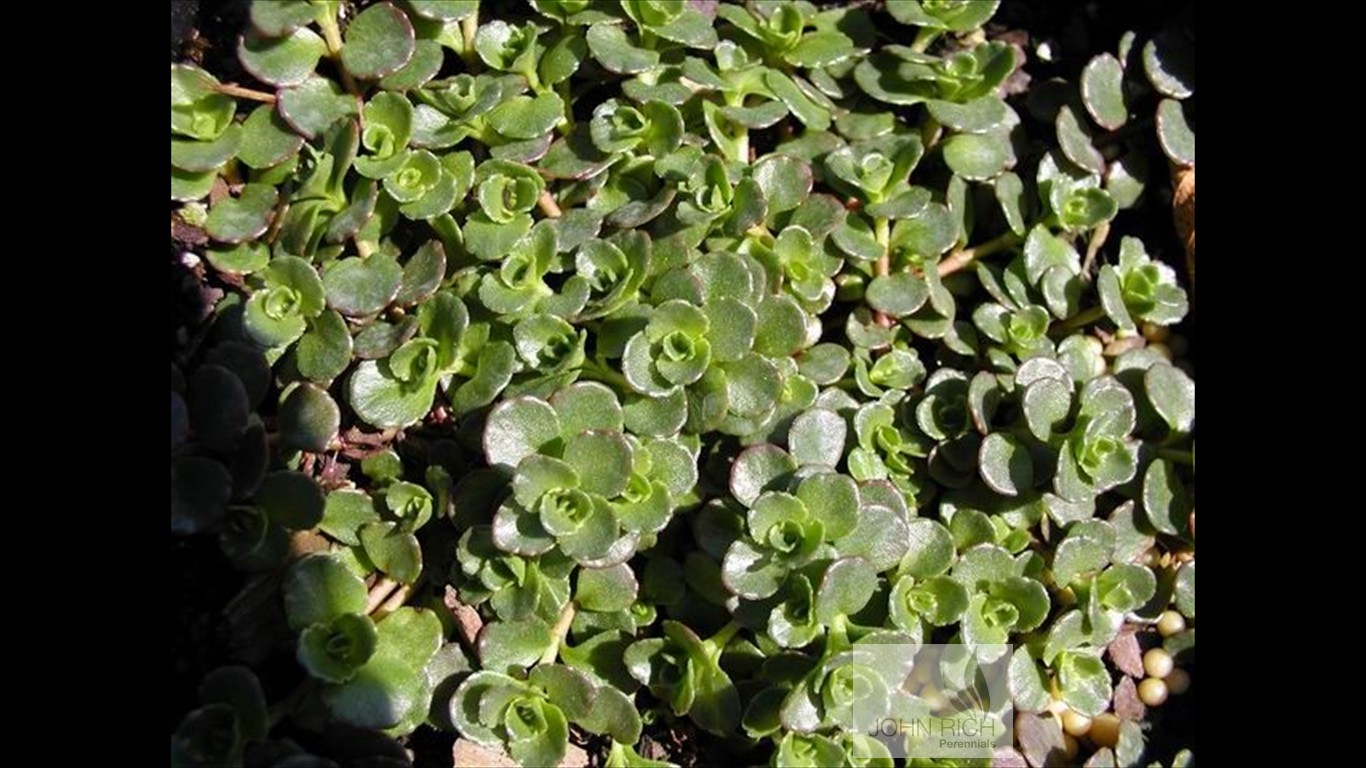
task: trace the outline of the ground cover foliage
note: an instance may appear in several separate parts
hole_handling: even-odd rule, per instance
[[[197,277],[204,310],[172,354],[171,528],[174,541],[208,540],[248,581],[231,609],[234,648],[173,718],[173,765],[405,765],[446,733],[502,750],[522,765],[558,765],[572,742],[608,766],[720,760],[783,765],[894,765],[889,749],[852,718],[854,702],[876,700],[909,717],[934,707],[933,690],[901,691],[904,670],[851,663],[860,646],[1007,643],[1017,745],[998,760],[1126,765],[1191,761],[1152,714],[1190,686],[1194,652],[1194,384],[1182,329],[1193,297],[1171,234],[1145,240],[1139,210],[1170,206],[1168,168],[1194,167],[1194,21],[1124,35],[1071,79],[1030,79],[1022,66],[1041,49],[991,31],[995,0],[896,0],[867,3],[532,0],[528,2],[259,0],[244,6],[231,70],[185,59],[171,64],[172,244]]]

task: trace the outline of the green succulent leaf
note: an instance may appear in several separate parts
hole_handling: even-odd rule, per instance
[[[877,589],[877,575],[872,565],[860,557],[838,559],[826,569],[816,593],[815,600],[816,617],[822,624],[831,624],[838,615],[848,616],[855,614],[864,607]]]
[[[417,539],[400,524],[392,522],[376,522],[363,525],[359,530],[359,539],[367,557],[383,572],[400,583],[410,585],[416,582],[421,573],[422,565],[422,553]]]
[[[1182,165],[1195,166],[1195,146],[1194,111],[1189,102],[1182,102],[1171,99],[1164,99],[1159,105],[1157,113],[1158,136],[1164,152],[1172,161]]]
[[[1013,159],[1010,152],[1008,136],[1003,133],[987,133],[977,134],[961,133],[953,136],[944,142],[942,149],[945,161],[955,173],[965,179],[976,181],[985,181],[993,178],[1007,168]]]
[[[279,427],[282,441],[299,451],[323,452],[337,434],[340,426],[340,408],[326,391],[311,384],[301,384],[289,394],[281,404],[279,418]]]
[[[286,573],[282,587],[285,611],[290,627],[298,631],[315,624],[329,622],[336,617],[347,614],[364,614],[367,592],[364,582],[344,565],[340,559],[326,554],[313,554],[300,559]]]
[[[263,105],[254,110],[243,123],[240,142],[236,150],[236,157],[251,168],[264,169],[277,165],[296,155],[302,146],[304,139],[290,127],[276,110],[269,105]]]
[[[278,200],[278,192],[274,187],[262,184],[247,184],[237,198],[225,197],[211,208],[205,224],[206,231],[216,240],[228,243],[238,243],[255,239],[265,232],[273,218]]]
[[[1181,613],[1189,618],[1195,618],[1195,562],[1191,561],[1182,565],[1178,571],[1174,591],[1176,606]]]
[[[356,673],[373,655],[378,644],[378,633],[370,617],[356,614],[343,614],[326,623],[318,623],[304,629],[299,638],[298,657],[300,664],[314,677],[327,683],[343,683],[352,678]]]
[[[220,136],[230,125],[236,110],[236,101],[218,90],[219,82],[205,71],[194,66],[171,64],[171,130],[174,134],[201,141],[212,141]]]
[[[1194,59],[1194,48],[1177,33],[1163,31],[1147,42],[1142,49],[1143,68],[1149,80],[1160,93],[1173,99],[1185,99],[1193,95],[1195,90]]]
[[[329,307],[348,317],[362,317],[376,314],[390,304],[397,296],[402,281],[402,269],[394,258],[384,253],[378,253],[366,258],[351,258],[339,260],[326,271],[322,277]]]
[[[252,75],[263,82],[282,87],[300,84],[313,73],[319,60],[326,52],[326,46],[322,38],[307,27],[300,27],[285,36],[272,38],[254,35],[240,37],[238,45],[238,56],[244,68]]]
[[[312,139],[321,134],[337,121],[355,114],[360,111],[355,98],[347,95],[337,83],[323,77],[313,76],[307,78],[299,85],[283,89],[279,92],[277,106],[280,115],[293,130],[307,139]]]
[[[617,74],[635,74],[652,69],[660,62],[659,52],[634,46],[619,25],[607,24],[593,24],[585,37],[595,59],[606,69]]]
[[[370,7],[360,13],[347,27],[345,41],[341,51],[341,62],[353,76],[365,79],[375,79],[394,73],[409,61],[415,49],[415,34],[412,24],[404,13],[391,3],[385,2]]]
[[[484,433],[484,450],[487,461],[492,466],[513,470],[523,458],[538,453],[560,441],[561,426],[554,409],[543,401],[529,397],[512,399],[503,402],[490,413]]]
[[[305,0],[275,0],[264,2],[252,2],[250,9],[250,20],[254,28],[269,37],[281,37],[289,34],[299,28],[317,20],[318,12],[316,5]]]
[[[1121,62],[1111,54],[1103,53],[1095,57],[1088,63],[1081,76],[1081,93],[1088,113],[1101,127],[1112,131],[1122,127],[1129,117],[1123,90],[1123,68]]]
[[[1034,470],[1029,451],[1015,439],[1002,433],[992,433],[982,441],[979,457],[979,471],[984,482],[994,490],[1006,496],[1014,496],[1028,490],[1033,484]]]

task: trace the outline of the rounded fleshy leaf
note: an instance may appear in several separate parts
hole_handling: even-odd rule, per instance
[[[559,96],[553,93],[546,93],[535,97],[518,96],[502,103],[486,116],[489,125],[501,135],[514,139],[533,139],[546,134],[564,117],[565,105]]]
[[[1022,397],[1021,406],[1031,433],[1041,441],[1048,441],[1067,418],[1070,411],[1072,400],[1071,386],[1057,379],[1040,379],[1029,384],[1025,387]]]
[[[646,397],[629,395],[623,407],[625,427],[635,434],[643,436],[664,437],[674,435],[682,428],[687,418],[687,407],[686,396],[682,390],[676,390],[670,394],[660,397]]]
[[[412,24],[404,13],[391,3],[385,2],[369,7],[354,18],[348,26],[341,52],[341,62],[353,76],[363,79],[376,79],[397,71],[409,61],[415,49],[415,36]]]
[[[235,113],[236,103],[232,98],[218,91],[219,82],[202,69],[187,65],[171,64],[171,133],[202,141],[212,141],[228,128]]]
[[[633,572],[625,563],[608,568],[600,569],[583,569],[579,570],[574,596],[575,603],[584,610],[597,611],[617,611],[626,609],[635,601],[639,587]]]
[[[315,382],[328,382],[341,374],[350,363],[353,346],[352,338],[342,317],[334,311],[329,310],[319,315],[313,320],[296,347],[296,366],[302,375]]]
[[[746,599],[757,600],[771,596],[777,592],[786,573],[785,569],[777,564],[763,552],[742,539],[734,542],[726,553],[722,568],[722,580],[731,592]]]
[[[731,468],[729,485],[732,493],[737,500],[746,505],[752,504],[764,491],[785,489],[792,473],[796,471],[798,465],[788,453],[774,445],[759,445],[742,451],[736,458]]]
[[[441,44],[436,40],[418,39],[415,45],[414,52],[409,61],[397,70],[381,78],[379,84],[385,91],[402,92],[410,92],[430,82],[440,71],[445,59],[444,50]]]
[[[866,297],[871,307],[894,317],[901,317],[915,313],[929,300],[929,289],[924,281],[907,272],[899,272],[889,275],[881,275],[874,278],[867,288]]]
[[[565,461],[578,472],[581,487],[586,491],[608,498],[613,498],[624,492],[631,477],[632,459],[631,448],[619,433],[590,431],[571,436],[565,441],[564,454]]]
[[[971,134],[964,133],[951,136],[942,146],[944,160],[955,173],[965,179],[980,181],[989,180],[1005,170],[1011,159],[1008,136],[1002,133],[994,133]]]
[[[1177,608],[1183,615],[1189,618],[1195,618],[1195,560],[1183,564],[1178,572],[1174,589],[1174,597]]]
[[[1006,496],[1015,496],[1032,488],[1034,478],[1033,463],[1029,451],[1013,438],[1002,433],[992,433],[983,440],[979,452],[979,472],[985,483],[994,490]]]
[[[930,203],[920,215],[910,219],[898,221],[892,236],[894,244],[912,253],[925,257],[934,257],[947,251],[957,240],[959,227],[956,219],[946,207],[939,203]]]
[[[483,442],[486,460],[492,466],[511,471],[525,457],[555,446],[561,436],[561,425],[553,408],[545,402],[535,398],[523,397],[507,400],[499,404],[490,414],[484,431]]]
[[[1188,493],[1174,465],[1165,459],[1158,459],[1149,465],[1143,477],[1142,498],[1144,513],[1150,524],[1158,531],[1170,535],[1184,535],[1189,527],[1193,505]]]
[[[359,531],[359,539],[367,557],[385,574],[402,584],[414,584],[421,574],[422,564],[421,550],[416,538],[396,522],[377,522],[363,525]]]
[[[171,139],[171,164],[173,168],[191,172],[201,172],[212,171],[220,167],[235,155],[240,146],[242,138],[242,127],[230,124],[214,141],[201,141],[178,139]]]
[[[406,4],[417,15],[424,18],[446,22],[463,20],[477,12],[479,5],[478,0],[407,0]]]
[[[397,296],[402,278],[402,269],[394,259],[381,251],[366,258],[349,258],[338,260],[322,276],[329,306],[348,317],[363,317],[376,314],[382,310]]]
[[[299,560],[287,571],[281,588],[285,613],[290,627],[297,631],[314,624],[328,622],[342,614],[364,614],[367,597],[366,584],[344,565],[339,558],[324,554],[312,554]]]
[[[857,526],[860,504],[858,485],[846,475],[831,473],[823,473],[809,476],[799,484],[796,494],[812,517],[822,522],[827,540],[836,540],[850,533]]]
[[[620,26],[612,24],[593,24],[587,33],[586,39],[595,59],[606,69],[617,74],[635,74],[651,69],[659,63],[659,52],[634,46]]]
[[[171,167],[171,180],[170,197],[171,201],[186,202],[197,201],[207,196],[212,190],[218,175],[216,170],[200,172],[193,172]]]
[[[903,514],[887,506],[864,504],[860,511],[857,525],[850,533],[834,542],[835,548],[841,555],[864,558],[879,572],[892,568],[906,556],[910,539],[908,535],[908,525]]]
[[[949,101],[935,100],[927,102],[927,107],[931,115],[940,123],[958,132],[974,134],[993,132],[1007,124],[1010,117],[1010,110],[1000,98],[994,95],[988,95],[961,104]]]
[[[265,511],[271,522],[291,530],[306,530],[318,524],[322,519],[325,503],[322,491],[312,478],[298,472],[281,471],[267,475],[256,492],[256,503]]]
[[[1169,364],[1159,364],[1151,366],[1144,376],[1145,391],[1153,407],[1173,431],[1187,433],[1192,430],[1195,416],[1195,385],[1192,379],[1181,369]]]
[[[247,184],[237,198],[225,197],[211,208],[204,229],[216,240],[229,243],[238,243],[257,238],[266,231],[273,219],[278,198],[278,192],[273,186],[262,184]]]
[[[848,430],[846,419],[827,409],[817,408],[802,413],[793,420],[788,437],[788,444],[792,457],[802,465],[816,464],[831,467],[837,466],[843,456]]]
[[[806,316],[799,305],[791,297],[781,295],[764,297],[757,309],[758,321],[755,338],[755,350],[771,357],[785,357],[794,353],[806,346]]]
[[[274,166],[297,154],[303,143],[304,139],[290,127],[272,105],[262,105],[254,110],[242,124],[242,135],[236,154],[239,160],[252,168],[263,169]]]
[[[1093,58],[1084,69],[1081,78],[1081,93],[1086,109],[1097,124],[1108,130],[1117,130],[1127,121],[1128,111],[1123,92],[1123,67],[1119,60],[1109,53],[1103,53]]]
[[[310,77],[298,86],[282,89],[279,93],[277,107],[282,118],[297,132],[307,139],[313,139],[338,120],[356,114],[358,110],[356,99],[344,93],[341,87],[331,80],[320,77]]]
[[[328,683],[342,683],[352,678],[356,672],[373,655],[378,643],[378,633],[373,622],[369,617],[356,614],[346,614],[337,617],[327,624],[315,624],[305,629],[299,638],[298,659],[301,665],[314,677]]]
[[[348,382],[347,395],[348,403],[366,423],[382,428],[408,426],[425,417],[432,406],[437,379],[432,367],[434,352],[429,353],[421,347],[412,347],[414,355],[420,355],[428,372],[413,379],[409,370],[404,377],[393,369],[391,363],[407,346],[421,341],[416,339],[402,346],[386,361],[363,361],[352,374]]]
[[[741,416],[752,416],[768,412],[776,406],[783,389],[782,375],[776,366],[763,356],[751,353],[736,361],[722,366],[726,376],[726,389],[728,405],[732,413]]]
[[[264,35],[271,37],[281,37],[289,34],[300,27],[310,24],[317,19],[318,11],[317,6],[307,0],[272,0],[265,2],[252,2],[250,9],[250,19],[253,27]]]
[[[955,549],[952,535],[943,524],[935,520],[924,518],[920,518],[910,521],[908,526],[910,546],[901,563],[901,569],[915,578],[927,578],[947,572],[955,557]]]
[[[877,573],[867,561],[857,557],[838,559],[826,569],[816,590],[815,599],[816,620],[828,625],[838,616],[855,614],[865,606],[877,589]]]
[[[238,57],[244,68],[252,75],[263,82],[280,87],[299,85],[313,73],[319,60],[326,52],[326,46],[321,37],[307,27],[299,27],[287,36],[275,38],[252,35],[246,35],[239,38]]]
[[[1060,221],[1065,229],[1072,232],[1083,231],[1094,227],[1113,218],[1118,211],[1117,205],[1106,191],[1096,188],[1079,189],[1067,196],[1060,211],[1058,211]]]
[[[1193,166],[1195,162],[1195,137],[1193,108],[1188,107],[1186,102],[1181,102],[1171,99],[1165,99],[1159,105],[1157,113],[1158,135],[1164,152],[1172,161],[1182,165]]]
[[[310,384],[301,384],[293,390],[280,406],[279,427],[282,441],[297,450],[316,452],[324,451],[337,433],[340,423],[340,410],[327,392]]]
[[[754,166],[753,176],[763,191],[770,214],[777,213],[797,208],[806,200],[812,190],[812,172],[809,164],[795,157],[774,154],[760,159]]]
[[[1176,33],[1163,31],[1145,44],[1142,51],[1143,66],[1149,80],[1160,93],[1174,99],[1185,99],[1195,93],[1195,64],[1193,47]]]
[[[1072,110],[1069,106],[1064,105],[1059,110],[1055,123],[1059,145],[1067,158],[1086,170],[1099,174],[1104,173],[1106,167],[1104,158],[1095,147],[1089,130]]]

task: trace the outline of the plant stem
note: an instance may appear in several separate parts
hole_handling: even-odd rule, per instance
[[[392,593],[400,587],[398,583],[386,576],[382,576],[369,590],[365,612],[367,616],[372,614],[385,603]]]
[[[377,621],[399,609],[405,603],[411,592],[410,585],[401,585],[390,594],[390,595],[371,615],[373,619]]]
[[[1057,322],[1050,331],[1050,335],[1055,334],[1062,335],[1081,328],[1106,316],[1104,308],[1099,305],[1080,312],[1065,320]]]
[[[918,31],[914,40],[911,46],[912,51],[924,53],[928,48],[940,35],[940,31],[929,27],[922,27]]]
[[[217,91],[226,95],[267,103],[274,104],[277,98],[274,94],[244,87],[230,83],[223,83],[216,87]]]
[[[921,138],[925,151],[927,152],[936,145],[942,136],[943,131],[942,126],[933,116],[926,112],[921,130]]]
[[[1087,251],[1081,269],[1082,280],[1090,280],[1092,268],[1099,251],[1106,241],[1110,231],[1110,222],[1102,222],[1097,228],[1088,243]]]
[[[586,360],[580,373],[589,379],[612,385],[625,391],[630,391],[631,387],[622,374],[609,368],[600,360]]]
[[[461,20],[461,30],[463,46],[459,54],[471,74],[478,72],[481,63],[474,47],[474,40],[479,26],[478,9],[476,8],[475,12]]]
[[[360,92],[352,76],[341,61],[340,56],[343,45],[343,41],[336,14],[330,13],[320,14],[318,21],[323,34],[329,57],[336,63],[346,90],[353,95],[359,96]]]
[[[978,258],[992,254],[1010,247],[1018,243],[1019,238],[1014,232],[1008,232],[1003,235],[970,248],[962,249],[957,249],[937,265],[937,270],[940,277],[944,277],[969,266]]]
[[[708,646],[711,650],[712,657],[713,661],[718,661],[725,648],[734,635],[743,627],[736,621],[732,621],[711,637],[704,641],[704,645]]]
[[[539,659],[538,664],[553,664],[558,657],[561,645],[568,632],[576,613],[575,605],[572,600],[566,602],[554,625],[551,630],[551,644]]]
[[[890,221],[885,217],[874,217],[874,229],[876,241],[882,246],[882,253],[875,265],[875,276],[887,276],[890,272]],[[874,319],[877,324],[885,328],[891,327],[891,320],[886,314],[880,311],[874,311]]]
[[[538,199],[537,204],[541,211],[549,218],[558,218],[562,216],[562,211],[548,189],[544,190]]]

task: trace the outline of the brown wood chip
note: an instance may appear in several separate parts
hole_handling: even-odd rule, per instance
[[[1137,689],[1133,679],[1129,677],[1123,677],[1115,689],[1114,698],[1114,712],[1122,720],[1139,721],[1143,719],[1146,710],[1145,706],[1138,697]]]
[[[1176,168],[1173,173],[1174,189],[1173,209],[1176,227],[1187,253],[1187,264],[1191,282],[1194,287],[1195,259],[1195,168]]]
[[[1138,642],[1134,627],[1126,625],[1109,645],[1107,651],[1111,660],[1119,670],[1131,677],[1141,677],[1145,675],[1142,662],[1142,650]]]
[[[1019,713],[1015,719],[1015,735],[1016,741],[1029,765],[1038,768],[1066,764],[1065,749],[1062,730],[1057,720],[1050,714],[1041,714]]]
[[[476,639],[483,625],[482,619],[474,608],[461,601],[455,588],[448,585],[445,590],[443,601],[454,619],[459,639],[466,648],[472,651],[476,649]]]
[[[486,747],[466,739],[457,739],[452,749],[453,768],[517,768],[518,764],[502,749]],[[589,762],[587,753],[579,747],[569,743],[564,760],[559,763],[559,768],[587,768]]]

